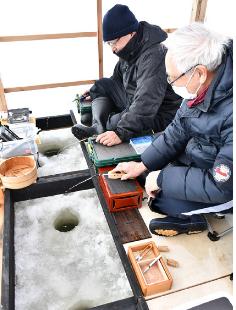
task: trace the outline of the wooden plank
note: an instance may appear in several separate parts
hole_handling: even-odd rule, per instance
[[[44,84],[27,86],[13,87],[9,88],[5,88],[4,91],[6,93],[18,92],[23,91],[28,91],[44,89],[54,88],[61,87],[65,87],[83,85],[94,84],[95,80],[81,80],[83,81],[66,82],[60,83]]]
[[[206,13],[207,3],[208,0],[193,0],[193,3],[191,17],[190,22],[195,22],[193,21],[200,22],[204,22]]]
[[[165,28],[167,29],[162,29],[167,33],[171,33],[175,31],[176,30],[178,29],[176,28]]]
[[[113,213],[113,215],[119,234],[121,241],[123,244],[135,241],[143,240],[144,239],[151,238],[151,235],[145,223],[138,210],[136,209],[131,209],[129,210]]]
[[[98,39],[100,43],[100,55],[103,56],[102,52],[102,11],[101,0],[97,0],[98,4],[97,6],[98,26],[98,32],[86,32],[70,33],[50,34],[27,35],[17,36],[0,36],[0,42],[7,42],[24,41],[45,40],[60,39],[73,38],[92,37],[96,37],[101,38],[100,40]],[[175,28],[167,28],[163,30],[167,32],[168,33],[170,33],[177,29]]]
[[[3,85],[1,79],[0,80],[0,111],[3,112],[7,112],[8,108],[7,110],[7,104],[5,96],[4,91]]]
[[[97,32],[78,32],[76,33],[69,33],[49,34],[45,34],[31,35],[11,36],[0,36],[0,42],[5,42],[24,41],[45,40],[58,39],[74,38],[89,37],[95,37],[97,36]]]
[[[99,78],[103,78],[103,43],[102,26],[102,0],[97,0],[97,19],[98,37],[97,35],[98,43],[98,52],[99,70]]]

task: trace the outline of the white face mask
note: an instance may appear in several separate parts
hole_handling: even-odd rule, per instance
[[[197,93],[199,90],[201,86],[201,82],[200,84],[196,91],[194,92],[196,93],[189,93],[187,89],[187,87],[191,80],[196,69],[195,69],[191,75],[188,81],[185,86],[180,86],[182,87],[176,86],[173,85],[172,87],[175,93],[182,97],[184,99],[190,100],[191,99],[195,99],[197,97]]]

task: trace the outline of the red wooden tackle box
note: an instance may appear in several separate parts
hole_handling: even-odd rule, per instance
[[[109,208],[110,212],[116,212],[141,207],[142,203],[143,194],[143,190],[138,181],[133,179],[131,180],[122,181],[119,179],[111,179],[106,175],[102,175],[107,173],[111,170],[115,168],[112,166],[106,167],[98,168],[99,178],[99,182],[101,187],[104,194],[105,199]]]

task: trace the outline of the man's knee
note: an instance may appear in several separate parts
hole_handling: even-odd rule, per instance
[[[92,87],[91,87],[89,92],[92,99],[93,100],[99,97],[107,97],[108,95],[108,94],[107,90],[112,87],[112,80],[109,78],[102,78],[98,80],[97,80]]]

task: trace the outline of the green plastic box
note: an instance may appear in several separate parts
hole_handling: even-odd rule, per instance
[[[83,114],[89,112],[93,111],[92,110],[91,101],[87,102],[83,101],[81,102],[80,103],[80,113]]]
[[[140,160],[141,157],[140,154],[137,154],[133,147],[127,142],[117,145],[110,147],[108,147],[96,142],[94,138],[89,138],[88,140],[85,144],[89,155],[95,166],[99,168],[100,167],[109,166],[118,164],[120,162],[131,161],[135,160],[136,161]]]

